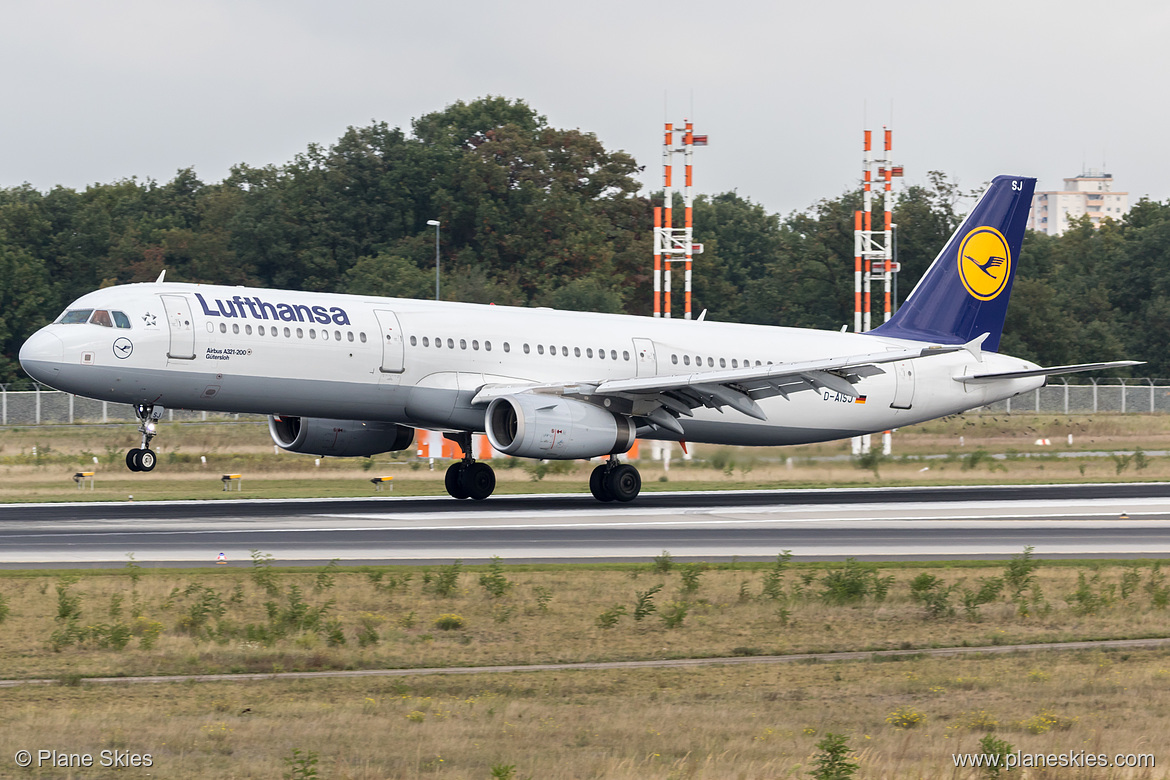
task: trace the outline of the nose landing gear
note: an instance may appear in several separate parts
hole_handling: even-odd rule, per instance
[[[634,466],[620,463],[615,456],[593,470],[590,477],[590,490],[595,498],[603,502],[619,501],[626,502],[632,501],[639,494],[641,486],[640,474]]]
[[[126,455],[126,464],[129,470],[137,472],[148,472],[154,470],[157,460],[156,453],[149,448],[150,442],[156,435],[156,425],[164,410],[163,407],[156,407],[150,404],[138,404],[134,406],[135,414],[139,421],[139,431],[142,436],[141,448],[135,448],[128,451]]]
[[[472,456],[471,433],[446,434],[459,445],[463,453],[463,459],[451,465],[447,470],[445,476],[445,488],[452,497],[459,499],[469,498],[478,501],[488,498],[494,491],[496,480],[494,471],[488,463],[476,462]]]

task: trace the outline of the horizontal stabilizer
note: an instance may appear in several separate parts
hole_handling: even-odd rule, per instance
[[[1080,364],[1016,371],[953,377],[955,381],[967,383],[982,383],[1008,379],[1076,373],[1080,372],[1118,368],[1143,364],[1143,361],[1115,361],[1111,362]]]

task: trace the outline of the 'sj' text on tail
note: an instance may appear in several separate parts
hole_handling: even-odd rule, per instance
[[[949,344],[965,343],[985,333],[990,334],[981,347],[993,351],[998,350],[1021,244],[1033,196],[1036,179],[1016,176],[998,176],[950,239],[902,306],[891,319],[871,332],[879,335]]]

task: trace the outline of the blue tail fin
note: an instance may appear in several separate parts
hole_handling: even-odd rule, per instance
[[[947,344],[965,343],[985,333],[990,334],[981,348],[992,351],[998,350],[1021,243],[1027,222],[1036,179],[1023,177],[998,176],[942,250],[905,302],[889,321],[869,332],[877,335]]]

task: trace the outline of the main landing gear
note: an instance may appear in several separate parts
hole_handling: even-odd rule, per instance
[[[496,479],[493,469],[486,463],[475,461],[472,455],[471,433],[460,433],[446,435],[458,444],[464,454],[463,459],[451,465],[445,473],[445,488],[452,497],[459,499],[469,498],[478,501],[488,498],[494,491]]]
[[[634,466],[620,463],[615,456],[594,469],[590,477],[590,490],[595,498],[603,502],[619,501],[624,502],[632,501],[639,494],[641,486],[641,476]]]
[[[154,470],[157,460],[156,453],[149,448],[149,444],[156,434],[156,424],[164,411],[162,407],[155,407],[150,404],[137,404],[134,408],[136,416],[139,421],[139,431],[142,435],[142,446],[128,451],[126,455],[126,465],[131,471],[140,472],[148,472]]]

